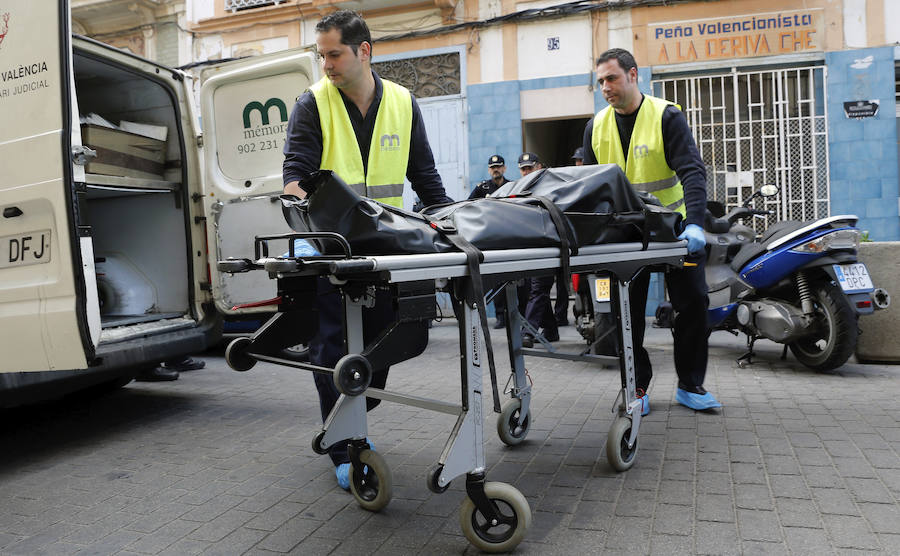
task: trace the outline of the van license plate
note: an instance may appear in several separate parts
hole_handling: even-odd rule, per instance
[[[0,238],[0,268],[47,263],[51,259],[50,239],[51,233],[50,229],[8,236]]]
[[[874,286],[865,264],[861,263],[854,263],[852,264],[833,265],[834,270],[838,281],[843,291],[848,293],[853,292],[872,290]]]

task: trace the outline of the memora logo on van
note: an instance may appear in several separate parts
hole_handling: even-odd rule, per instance
[[[383,134],[380,139],[380,145],[381,151],[396,151],[400,150],[400,139],[399,135],[395,134]]]
[[[244,132],[244,139],[251,139],[264,136],[273,135],[284,135],[288,120],[288,111],[285,104],[281,99],[272,97],[264,103],[257,101],[252,101],[246,104],[242,113]],[[277,109],[277,114],[280,119],[280,123],[270,123],[270,115],[273,108]],[[260,122],[254,126],[254,121]],[[253,117],[254,113],[258,116]]]
[[[2,28],[0,28],[0,48],[2,48],[2,44],[4,39],[8,32],[9,26],[8,24],[9,20],[9,12],[2,14]]]

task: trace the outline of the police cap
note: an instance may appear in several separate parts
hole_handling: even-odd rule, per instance
[[[524,152],[519,156],[518,160],[518,164],[519,168],[532,166],[540,162],[538,157],[536,154],[529,152]]]

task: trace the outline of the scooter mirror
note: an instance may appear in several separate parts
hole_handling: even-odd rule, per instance
[[[768,197],[776,195],[778,192],[778,187],[772,184],[768,184],[761,187],[759,191],[763,197]]]

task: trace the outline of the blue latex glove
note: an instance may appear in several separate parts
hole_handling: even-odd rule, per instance
[[[689,254],[696,254],[702,251],[706,244],[704,232],[700,226],[696,224],[688,224],[683,232],[677,237],[679,239],[688,241],[688,250]]]

